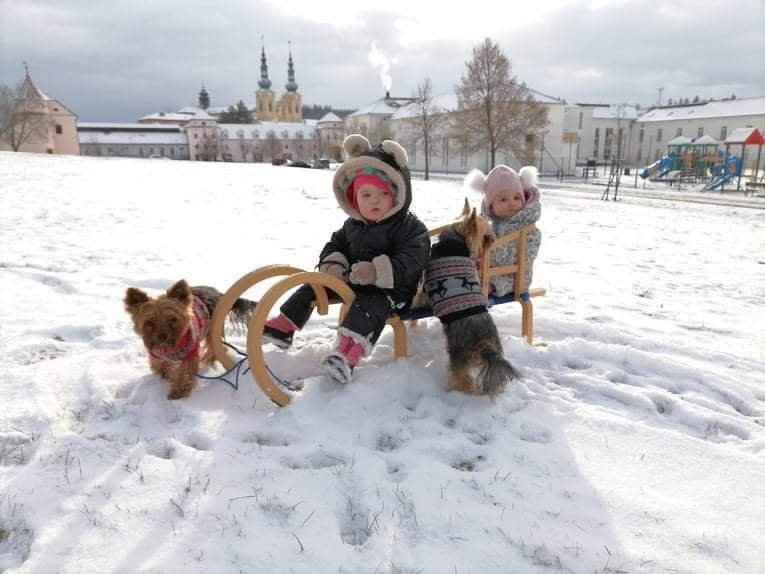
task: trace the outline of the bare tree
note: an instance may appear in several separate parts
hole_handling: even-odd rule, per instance
[[[613,201],[618,201],[618,191],[623,170],[623,145],[625,126],[630,130],[632,122],[627,119],[628,104],[622,103],[617,105],[616,110],[617,130],[616,137],[617,139],[616,154],[612,159],[610,175],[606,188],[601,197],[604,201],[609,199],[610,191],[612,184],[614,187]],[[628,137],[628,143],[630,138]]]
[[[430,158],[438,153],[435,146],[439,129],[443,124],[446,118],[445,110],[434,101],[432,93],[432,86],[430,78],[425,78],[417,87],[417,98],[413,105],[417,113],[412,120],[414,131],[412,139],[415,145],[422,142],[425,156],[425,168],[424,179],[429,180]]]
[[[472,60],[466,62],[466,70],[455,89],[458,100],[458,110],[455,116],[455,129],[471,153],[488,150],[490,159],[490,168],[495,165],[498,151],[508,152],[519,158],[523,158],[527,151],[527,135],[536,133],[548,123],[546,107],[535,101],[529,90],[513,76],[511,62],[491,39],[487,38],[473,49]]]
[[[46,117],[35,101],[24,98],[23,83],[19,83],[15,88],[0,84],[0,139],[5,140],[14,152],[18,152],[22,145],[34,138],[45,136]]]

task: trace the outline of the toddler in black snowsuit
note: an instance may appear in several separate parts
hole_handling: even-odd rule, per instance
[[[426,226],[409,210],[412,192],[406,152],[398,143],[388,140],[372,149],[367,139],[357,133],[346,137],[343,145],[348,159],[337,169],[333,181],[333,189],[339,205],[350,216],[334,234],[321,251],[318,267],[320,271],[334,275],[347,282],[357,296],[340,326],[336,350],[322,359],[322,370],[338,383],[349,383],[354,367],[377,341],[391,312],[404,310],[410,305],[428,257],[430,242]],[[311,285],[303,285],[280,308],[280,315],[268,320],[264,328],[264,338],[283,348],[291,345],[294,331],[303,327],[310,317],[315,296]]]

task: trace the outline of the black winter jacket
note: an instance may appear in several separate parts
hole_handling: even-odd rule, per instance
[[[346,257],[349,267],[358,262],[369,261],[380,255],[387,255],[390,261],[393,273],[393,288],[384,290],[391,299],[396,310],[407,308],[415,294],[423,270],[427,262],[430,246],[430,241],[426,226],[413,214],[407,211],[399,211],[387,219],[374,223],[367,223],[351,217],[346,220],[341,229],[335,231],[321,252],[320,265],[328,255],[337,252],[341,253]],[[375,286],[353,286],[358,293],[371,289],[378,290]]]

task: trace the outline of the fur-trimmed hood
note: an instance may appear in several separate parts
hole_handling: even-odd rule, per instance
[[[361,221],[365,221],[359,211],[349,204],[346,194],[346,189],[357,172],[364,168],[370,167],[381,171],[392,181],[396,188],[393,206],[391,210],[381,218],[378,222],[387,220],[394,215],[401,212],[406,213],[411,203],[412,197],[411,179],[408,167],[408,157],[403,147],[395,141],[387,140],[372,148],[367,138],[359,134],[351,134],[345,138],[343,145],[347,158],[336,170],[333,180],[333,191],[340,207],[352,218]]]

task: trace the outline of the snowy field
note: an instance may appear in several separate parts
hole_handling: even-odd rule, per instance
[[[542,245],[533,283],[549,292],[535,301],[536,335],[547,346],[527,346],[520,337],[520,310],[515,304],[493,309],[506,353],[524,377],[495,401],[445,391],[446,357],[439,323],[429,319],[410,332],[410,359],[392,362],[392,332],[387,330],[348,388],[314,379],[287,409],[276,408],[248,378],[237,391],[222,382],[205,382],[187,400],[167,401],[167,385],[153,375],[121,301],[127,285],[157,293],[181,278],[225,290],[241,275],[264,264],[287,263],[310,270],[324,241],[344,218],[331,196],[331,171],[251,165],[55,157],[0,153],[0,385],[0,573],[431,573],[435,574],[578,573],[756,573],[765,571],[765,350],[765,213],[763,209],[626,197],[618,202],[601,202],[595,195],[543,188]],[[334,341],[334,318],[314,317],[288,356],[267,346],[268,360],[294,372],[311,373]],[[464,193],[456,181],[415,182],[413,210],[432,227],[459,213]]]

